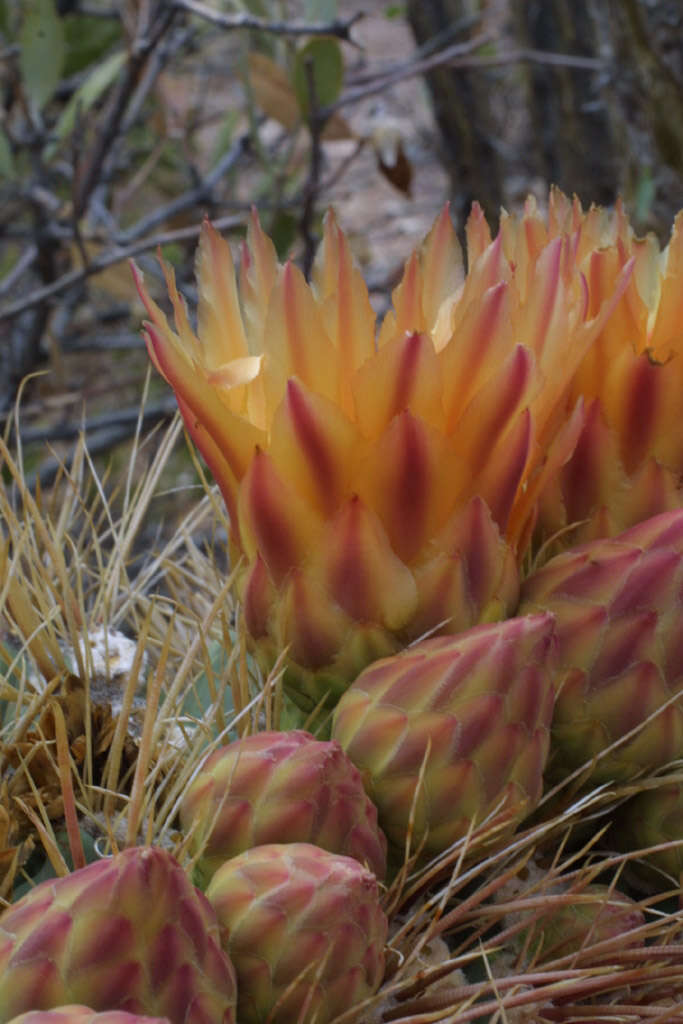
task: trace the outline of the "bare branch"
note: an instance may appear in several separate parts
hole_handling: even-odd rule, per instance
[[[38,247],[31,242],[24,250],[14,266],[0,282],[0,296],[5,294],[12,290],[21,277],[35,262],[38,256]]]
[[[306,279],[310,276],[318,240],[313,230],[316,200],[319,192],[322,163],[322,135],[326,118],[321,116],[318,100],[312,59],[308,58],[305,62],[305,70],[310,109],[308,123],[311,140],[311,149],[308,178],[303,190],[303,205],[300,223],[300,230],[304,243],[303,268]]]
[[[158,234],[138,241],[124,247],[114,247],[97,256],[85,267],[72,270],[61,276],[49,284],[36,289],[28,295],[0,310],[0,322],[10,319],[69,289],[85,280],[89,277],[111,266],[159,246],[194,239],[199,235],[202,224],[198,224]],[[214,227],[218,230],[232,229],[243,226],[245,222],[244,216],[235,214],[213,220]]]
[[[166,204],[158,207],[129,228],[116,235],[116,242],[121,245],[129,244],[173,216],[193,206],[213,202],[212,191],[221,178],[228,173],[248,150],[250,141],[250,136],[246,134],[241,136],[224,156],[218,161],[216,165],[195,188],[188,190]]]
[[[116,428],[134,429],[141,418],[144,426],[162,419],[170,418],[178,411],[175,396],[171,393],[159,402],[145,406],[142,412],[138,406],[96,416],[81,422],[69,422],[52,424],[48,427],[28,428],[21,431],[22,442],[26,444],[38,442],[76,440],[82,432],[90,438],[92,435]]]
[[[372,95],[380,93],[401,81],[423,74],[442,66],[465,68],[490,67],[522,62],[542,63],[588,70],[601,70],[607,65],[600,59],[529,49],[513,49],[494,55],[476,55],[475,50],[498,40],[493,32],[483,32],[464,42],[454,43],[426,57],[411,58],[402,64],[395,65],[393,69],[374,78],[367,79],[363,84],[346,90],[338,100],[323,112],[326,116],[343,107],[357,102]]]
[[[173,7],[196,15],[226,30],[248,29],[288,36],[332,36],[351,43],[350,30],[364,15],[360,10],[349,18],[332,20],[327,22],[310,22],[298,20],[273,20],[248,14],[226,14],[216,10],[197,0],[173,0]]]
[[[99,182],[101,171],[112,144],[118,134],[130,99],[136,87],[148,57],[153,51],[171,24],[175,13],[173,7],[161,4],[158,21],[154,24],[153,31],[147,31],[149,26],[141,22],[131,48],[129,59],[123,74],[110,99],[101,119],[101,128],[97,136],[85,162],[85,168],[76,185],[74,204],[74,218],[79,218],[85,210],[88,201],[93,190]]]

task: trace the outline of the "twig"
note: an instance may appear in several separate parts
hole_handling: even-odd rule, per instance
[[[197,224],[162,233],[134,242],[127,246],[110,249],[96,257],[85,267],[72,270],[57,278],[54,282],[36,289],[30,294],[0,310],[0,322],[10,319],[56,295],[60,294],[91,276],[111,266],[159,246],[193,239],[199,235],[201,224]],[[234,214],[213,220],[214,227],[218,230],[231,229],[244,226],[244,216]]]
[[[465,59],[465,66],[469,66],[473,51],[496,40],[495,32],[481,32],[469,40],[452,44],[425,58],[411,58],[400,64],[395,65],[394,69],[357,87],[346,90],[337,101],[324,110],[325,116],[329,116],[339,109],[382,91],[401,81],[423,74],[437,67],[452,63],[461,66],[461,60]]]
[[[226,14],[209,7],[198,0],[173,0],[173,7],[196,15],[226,30],[250,29],[274,34],[292,36],[333,36],[348,42],[353,42],[350,36],[350,29],[364,16],[361,10],[348,18],[331,20],[326,22],[313,22],[297,20],[273,20],[243,13],[237,14]]]
[[[138,406],[96,416],[79,423],[69,422],[56,424],[46,427],[21,429],[21,441],[25,444],[49,441],[77,440],[81,433],[88,435],[115,427],[134,427],[141,418],[143,425],[173,416],[177,410],[177,403],[173,394],[158,402],[146,406],[141,414]]]
[[[146,31],[149,27],[141,21],[131,48],[130,56],[122,76],[113,93],[101,119],[101,129],[96,137],[85,165],[85,169],[75,188],[74,215],[77,219],[82,215],[93,190],[100,180],[101,170],[114,140],[117,136],[130,99],[137,85],[147,59],[171,24],[175,13],[174,7],[160,4],[157,9],[160,13],[152,31]]]
[[[319,192],[322,163],[322,134],[326,119],[321,114],[317,96],[313,63],[312,59],[307,58],[304,65],[310,107],[308,121],[308,125],[311,137],[311,148],[308,178],[303,190],[303,204],[300,222],[300,229],[304,244],[304,251],[302,259],[303,271],[307,281],[310,276],[318,241],[313,228],[316,200]]]
[[[140,349],[144,344],[139,334],[127,331],[117,331],[103,332],[99,330],[95,332],[87,332],[85,336],[79,335],[62,339],[60,345],[63,352],[71,354],[79,352],[116,351]]]
[[[134,422],[127,422],[95,433],[88,437],[88,454],[92,456],[108,452],[115,446],[129,440],[135,433],[138,416],[137,410]],[[45,461],[38,470],[25,475],[26,485],[30,491],[34,491],[39,480],[42,488],[51,486],[63,470],[72,464],[73,454],[63,459],[53,457]],[[168,419],[177,411],[177,405],[172,412],[159,413],[156,417],[156,421]],[[145,415],[145,425],[152,425],[155,420]]]
[[[32,266],[38,255],[38,248],[34,243],[30,243],[24,250],[14,266],[0,282],[0,296],[12,290],[14,286],[23,274],[27,270]]]
[[[134,241],[159,224],[192,206],[207,202],[212,202],[212,191],[221,178],[229,172],[249,149],[250,140],[248,135],[244,133],[216,165],[196,187],[185,192],[168,203],[158,207],[126,230],[118,233],[115,237],[117,244],[124,245]]]
[[[529,62],[571,67],[586,70],[603,70],[606,66],[606,61],[599,59],[531,49],[515,49],[496,55],[477,56],[474,51],[497,40],[494,32],[483,32],[464,42],[454,43],[425,58],[412,58],[388,72],[344,92],[336,102],[328,107],[323,113],[328,116],[343,107],[383,91],[399,82],[431,71],[439,67],[448,66],[467,69],[499,66],[520,62]]]

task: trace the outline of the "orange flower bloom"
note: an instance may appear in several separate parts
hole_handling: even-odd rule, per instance
[[[135,275],[150,318],[145,328],[150,357],[174,390],[189,431],[216,478],[229,510],[236,553],[243,556],[242,594],[247,625],[266,664],[288,645],[287,688],[304,707],[327,696],[333,703],[366,663],[395,651],[427,630],[461,631],[478,622],[503,617],[516,607],[519,560],[529,544],[539,501],[568,462],[586,423],[584,401],[574,384],[595,339],[605,335],[611,313],[628,284],[633,262],[622,260],[603,296],[589,290],[577,256],[576,232],[546,231],[532,211],[515,227],[507,217],[494,241],[477,207],[467,227],[469,268],[466,275],[447,209],[442,212],[420,250],[410,257],[390,311],[377,334],[367,291],[334,216],[329,214],[310,286],[292,263],[278,264],[272,244],[252,217],[237,279],[229,247],[206,222],[202,230],[198,259],[199,303],[196,333],[192,328],[169,267],[163,268],[175,316],[175,331]]]

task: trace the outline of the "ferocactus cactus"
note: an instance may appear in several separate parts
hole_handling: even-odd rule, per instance
[[[96,1012],[85,1006],[71,1004],[48,1010],[37,1010],[29,1011],[13,1019],[9,1024],[170,1024],[167,1018],[151,1017],[119,1010],[112,1010]]]
[[[550,768],[555,775],[564,775],[595,759],[588,770],[593,781],[627,780],[683,755],[683,508],[648,519],[615,538],[591,541],[554,557],[524,582],[520,613],[548,610],[555,615],[559,666],[554,680],[557,693],[552,729],[553,747]]]
[[[561,896],[558,903],[549,902],[548,910],[539,916],[534,912],[535,920],[532,926],[518,935],[517,942],[523,943],[527,955],[536,963],[543,963],[583,952],[582,964],[590,964],[590,948],[617,938],[619,944],[610,946],[614,952],[643,940],[638,937],[632,938],[630,934],[646,923],[643,911],[631,898],[610,886],[595,883],[584,886],[579,892],[562,893],[559,887],[551,894]]]
[[[424,852],[439,854],[497,808],[507,812],[512,826],[532,810],[541,796],[543,772],[548,752],[554,697],[552,679],[554,640],[552,615],[544,613],[476,627],[456,636],[424,640],[401,654],[378,661],[365,670],[343,695],[333,718],[333,734],[360,770],[367,790],[378,809],[379,820],[389,840],[402,851],[412,821],[414,846],[423,845]]]
[[[302,729],[288,732],[267,731],[244,737],[210,754],[187,790],[180,808],[182,828],[192,835],[192,849],[202,851],[197,868],[200,877],[207,882],[224,861],[256,846],[272,843],[309,842],[331,852],[351,856],[364,864],[382,880],[386,871],[386,840],[377,823],[377,811],[365,792],[358,770],[335,741],[319,741]]]
[[[683,872],[683,781],[667,781],[654,788],[644,790],[619,808],[610,833],[619,848],[625,851],[642,851],[637,858],[628,861],[629,876],[635,877],[649,889],[663,889],[678,885]],[[664,849],[653,850],[647,849],[664,844],[672,844]]]
[[[71,1002],[82,1003],[96,1011],[119,1010],[168,1018],[170,1024],[233,1024],[236,995],[234,969],[221,947],[215,915],[203,894],[192,885],[176,860],[166,851],[149,847],[135,847],[89,865],[65,877],[43,881],[0,915],[0,1024],[30,1010],[47,1010]]]
[[[324,1024],[374,993],[383,980],[387,919],[380,906],[377,878],[352,858],[336,855],[307,843],[258,846],[226,862],[213,877],[206,893],[215,910],[222,933],[224,945],[234,963],[238,982],[238,1018],[241,1024],[310,1024]]]

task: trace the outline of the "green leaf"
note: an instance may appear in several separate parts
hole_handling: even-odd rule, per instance
[[[25,869],[30,881],[26,880],[17,884],[14,889],[13,898],[15,902],[37,885],[46,880],[56,878],[56,873],[43,849],[39,847],[33,852]],[[82,844],[87,865],[100,859],[95,846],[95,841],[91,834],[83,829],[79,829]],[[69,867],[73,871],[73,865],[66,830],[58,830],[55,835],[59,847]]]
[[[313,85],[315,100],[318,108],[329,106],[339,97],[343,82],[344,68],[342,52],[338,40],[330,37],[320,37],[311,40],[297,52],[293,72],[293,83],[300,109],[305,117],[309,117],[311,102],[311,79]]]
[[[218,162],[228,150],[231,144],[240,121],[240,112],[235,109],[227,112],[219,125],[211,154],[211,161],[212,165]]]
[[[113,54],[97,66],[72,96],[57,122],[55,132],[57,139],[61,141],[73,131],[78,110],[82,115],[87,112],[115,79],[126,61],[126,54],[123,50]],[[57,143],[52,143],[46,148],[45,158],[49,160],[57,148]]]
[[[280,718],[280,727],[282,731],[289,731],[304,728],[307,724],[308,715],[293,702],[285,692],[282,698],[282,708]]]
[[[65,50],[64,29],[62,20],[57,16],[53,0],[26,0],[23,21],[19,37],[19,62],[26,91],[32,103],[40,110],[52,96],[60,80],[64,63]]]
[[[656,194],[656,185],[649,167],[643,166],[640,171],[635,190],[635,214],[634,218],[639,224],[643,224],[647,223]]]
[[[332,21],[337,17],[338,5],[336,0],[306,0],[305,7],[305,20],[315,22]]]
[[[216,690],[222,690],[222,703],[225,716],[228,722],[234,713],[232,691],[225,677],[229,656],[222,642],[214,641],[209,646],[209,657],[211,664],[211,680],[207,672],[202,673],[185,695],[180,713],[198,719],[202,719],[208,710],[214,703],[216,699]]]
[[[1,126],[0,129],[0,178],[10,178],[14,177],[15,172],[13,156],[11,146],[8,138]]]
[[[293,214],[282,209],[274,217],[269,225],[268,233],[275,247],[279,260],[284,261],[288,258],[291,249],[297,237],[299,228],[299,221]]]
[[[9,42],[13,35],[11,27],[9,4],[8,0],[0,0],[0,33],[5,37],[5,41]]]
[[[164,261],[176,267],[180,266],[185,255],[185,253],[182,245],[178,243],[169,243],[162,246],[161,250]]]
[[[122,22],[117,18],[107,18],[77,14],[66,16],[63,20],[65,40],[65,56],[63,72],[66,77],[83,70],[103,57],[114,45],[121,45],[123,38]]]

